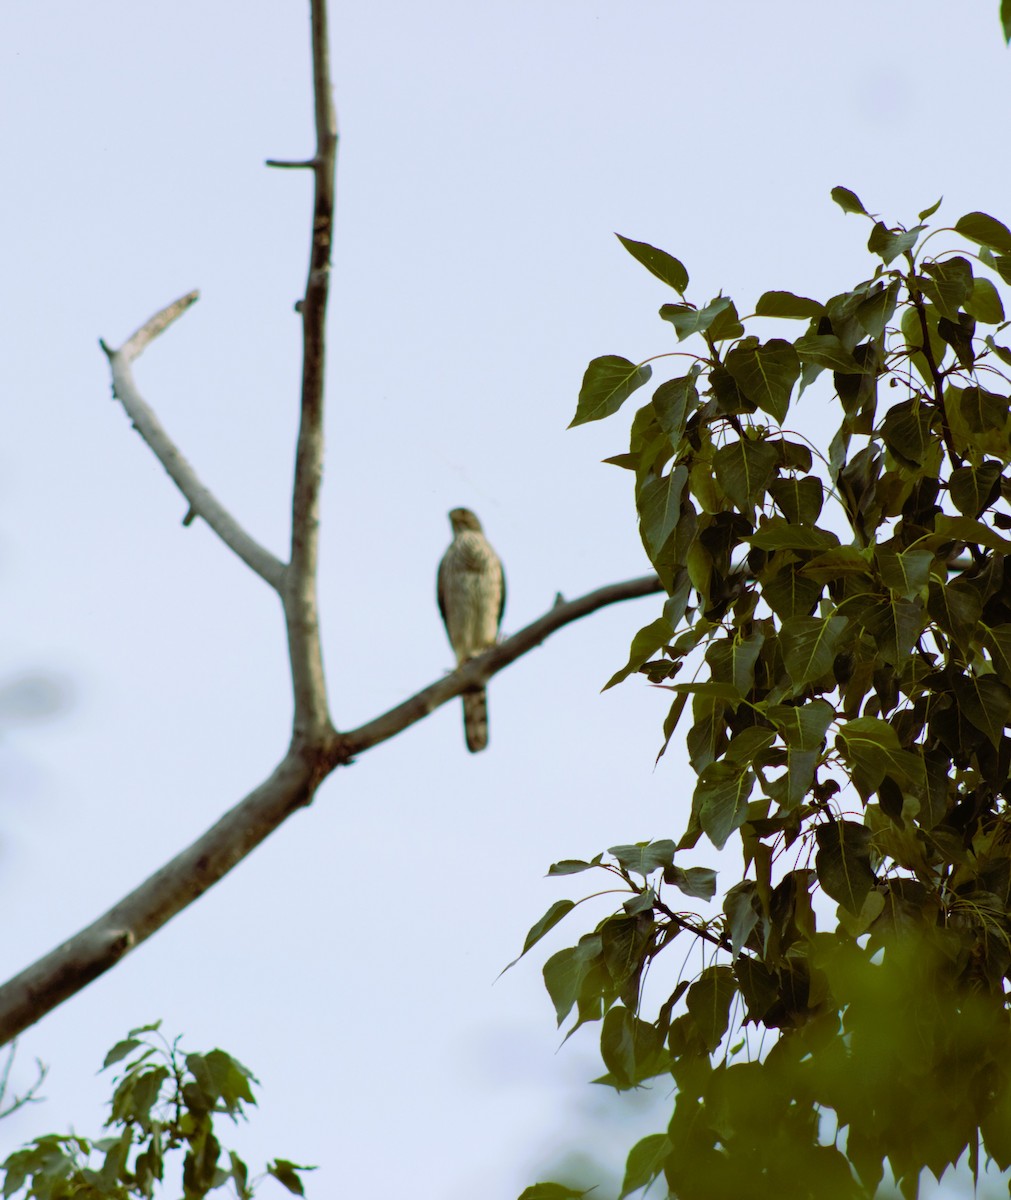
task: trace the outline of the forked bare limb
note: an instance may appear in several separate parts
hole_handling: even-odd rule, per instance
[[[304,167],[314,171],[315,185],[309,270],[304,297],[297,307],[303,323],[303,370],[300,420],[293,489],[290,563],[281,563],[245,531],[203,484],[136,389],[131,365],[147,345],[198,299],[195,291],[179,299],[148,320],[117,351],[102,343],[110,363],[115,395],[188,502],[187,522],[199,515],[252,570],[278,591],[285,609],[295,710],[290,748],[273,773],[201,836],[98,919],[0,987],[0,1044],[6,1043],[107,970],[218,881],[300,807],[310,804],[324,779],[339,766],[392,737],[509,665],[563,626],[609,604],[660,591],[659,580],[651,576],[611,585],[572,602],[557,601],[548,612],[512,637],[354,731],[338,734],[329,719],[321,656],[316,593],[320,486],[322,477],[325,326],[330,274],[337,130],[330,88],[326,0],[312,0],[312,45],[317,146],[314,158],[306,163],[273,162],[275,166]]]
[[[166,431],[156,415],[143,399],[134,381],[132,367],[134,361],[152,341],[185,312],[199,297],[198,291],[192,291],[159,311],[130,336],[117,351],[101,340],[101,345],[109,360],[114,395],[121,403],[135,428],[167,471],[189,504],[186,524],[198,516],[257,574],[278,591],[283,587],[285,566],[247,533],[201,481],[193,468]]]

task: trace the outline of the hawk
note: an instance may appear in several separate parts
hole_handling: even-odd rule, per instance
[[[505,582],[501,562],[485,536],[480,522],[473,512],[464,508],[455,508],[449,514],[454,537],[439,565],[437,577],[437,595],[439,607],[458,666],[496,644],[505,600]],[[466,744],[471,753],[486,748],[488,741],[487,690],[482,688],[462,695]]]

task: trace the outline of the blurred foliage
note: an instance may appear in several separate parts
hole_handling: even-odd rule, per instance
[[[122,1063],[113,1091],[107,1137],[92,1140],[75,1134],[46,1134],[8,1156],[0,1169],[4,1175],[3,1198],[22,1195],[26,1200],[127,1200],[153,1197],[162,1190],[166,1165],[175,1160],[181,1177],[183,1200],[196,1200],[225,1185],[238,1200],[252,1198],[256,1181],[250,1179],[247,1165],[237,1154],[222,1147],[215,1133],[214,1117],[226,1116],[234,1122],[245,1117],[245,1106],[256,1104],[251,1085],[258,1082],[247,1068],[219,1048],[204,1054],[182,1052],[178,1039],[170,1043],[160,1035],[158,1023],[134,1029],[106,1055],[103,1070]],[[314,1169],[275,1158],[265,1170],[291,1193],[305,1195],[300,1173]]]
[[[826,300],[769,290],[744,317],[729,295],[694,303],[683,263],[655,246],[621,237],[627,251],[678,296],[659,310],[684,348],[638,364],[613,354],[594,360],[586,371],[573,425],[609,417],[652,378],[652,361],[687,362],[685,372],[663,381],[632,419],[628,449],[607,460],[631,473],[642,542],[668,594],[661,614],[634,637],[628,661],[607,686],[638,673],[672,695],[660,755],[683,720],[695,782],[688,825],[680,838],[616,847],[590,861],[562,860],[552,874],[605,873],[624,897],[620,909],[546,962],[543,975],[560,1024],[600,1022],[601,1082],[621,1091],[665,1075],[675,1081],[673,1111],[667,1128],[640,1141],[628,1154],[622,1198],[656,1182],[680,1200],[777,1197],[872,1198],[883,1183],[915,1198],[924,1168],[938,1177],[962,1159],[978,1177],[981,1160],[1011,1169],[1011,1028],[1006,1000],[1011,969],[1011,379],[1001,284],[1011,283],[1011,229],[988,214],[973,212],[931,232],[934,203],[908,225],[886,225],[849,188],[837,187],[832,199],[869,224],[870,277]],[[743,876],[721,893],[722,913],[709,921],[684,905],[716,893],[714,874],[682,860],[702,839],[743,848]],[[646,1012],[643,979],[663,950],[688,938],[706,950],[696,976],[671,982],[665,1001]],[[790,413],[815,380],[830,380],[838,429],[821,448],[790,428]],[[563,899],[530,929],[524,953],[575,908]],[[818,888],[839,907],[828,925],[811,899]],[[538,1183],[527,1200],[581,1193]]]

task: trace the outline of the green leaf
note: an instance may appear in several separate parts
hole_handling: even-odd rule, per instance
[[[575,903],[567,898],[553,903],[547,911],[530,929],[527,935],[520,956],[508,965],[513,965],[517,962],[571,911],[575,908]]]
[[[923,226],[917,226],[908,231],[899,229],[891,230],[880,221],[875,223],[867,244],[868,250],[882,258],[886,266],[897,257],[910,251],[915,245]]]
[[[683,464],[678,464],[671,472],[660,477],[653,475],[645,477],[637,491],[637,505],[640,517],[640,528],[644,543],[653,561],[657,559],[677,526],[681,511],[681,500],[689,472]]]
[[[836,186],[831,189],[831,197],[845,212],[863,215],[869,215],[857,195],[849,189],[842,186]]]
[[[757,548],[769,550],[793,549],[808,550],[828,550],[839,546],[839,537],[832,532],[815,526],[809,527],[792,524],[784,518],[775,517],[763,519],[755,533],[745,539]]]
[[[711,869],[695,867],[684,869],[675,865],[664,870],[664,882],[677,888],[686,895],[703,900],[710,900],[715,896],[717,872]]]
[[[689,281],[688,272],[680,261],[667,253],[647,243],[632,240],[621,235],[615,235],[630,254],[657,278],[683,295]]]
[[[729,966],[720,965],[707,967],[696,982],[689,988],[686,999],[687,1007],[705,1043],[707,1049],[710,1053],[718,1047],[728,1027],[730,1008],[738,990],[733,970]]]
[[[860,622],[876,641],[879,655],[884,661],[898,667],[902,666],[922,632],[926,621],[926,612],[921,598],[910,600],[891,593],[881,595],[860,614]]]
[[[871,717],[860,717],[844,722],[839,728],[836,744],[850,763],[861,772],[872,791],[878,786],[885,774],[889,774],[899,781],[905,780],[914,786],[922,785],[924,778],[923,760],[917,755],[901,749],[896,731],[889,722]]]
[[[943,515],[935,517],[935,538],[942,542],[946,540],[963,541],[991,549],[1003,554],[1011,554],[1011,541],[1001,537],[986,524],[965,516],[958,517]]]
[[[604,946],[599,934],[586,934],[580,938],[578,946],[571,946],[552,955],[543,967],[544,985],[554,1005],[559,1026],[566,1019],[582,992],[582,986],[595,967],[606,972],[600,955]]]
[[[899,402],[887,411],[881,426],[881,435],[890,452],[906,462],[918,467],[927,464],[938,452],[938,439],[934,431],[936,409],[913,400]]]
[[[688,305],[669,304],[663,305],[659,311],[660,316],[674,325],[680,342],[695,333],[703,333],[708,331],[718,315],[732,306],[730,297],[718,297],[700,310]]]
[[[789,406],[791,393],[800,373],[798,353],[790,343],[782,339],[772,339],[761,345],[739,345],[726,356],[725,367],[746,396],[780,423],[784,422]]]
[[[653,396],[653,408],[660,426],[673,448],[677,450],[682,439],[689,414],[697,407],[699,398],[695,384],[696,374],[690,375],[665,382],[658,387]]]
[[[598,867],[602,856],[598,855],[594,860],[588,862],[581,860],[564,860],[551,864],[547,873],[548,877],[568,875],[579,873]]]
[[[1011,0],[1001,0],[1000,9],[1000,17],[1002,29],[1006,43],[1011,43]],[[1005,1169],[1005,1164],[1001,1164],[1002,1169]]]
[[[723,910],[727,919],[726,930],[731,939],[732,957],[736,960],[740,952],[759,920],[759,912],[754,903],[756,896],[756,883],[752,880],[745,880],[729,889],[724,900]]]
[[[619,1200],[624,1200],[628,1195],[649,1185],[662,1174],[665,1160],[672,1153],[673,1147],[666,1134],[654,1134],[641,1139],[632,1149],[627,1158],[624,1178]],[[552,1200],[545,1196],[542,1200]]]
[[[935,213],[939,208],[943,200],[943,195],[939,200],[927,208],[918,213],[918,218],[920,221],[924,221]]]
[[[753,686],[755,666],[765,640],[764,634],[757,632],[748,637],[734,635],[712,642],[705,652],[705,659],[711,670],[711,682],[715,684],[731,684],[739,699],[747,694]]]
[[[718,342],[742,337],[745,332],[734,303],[732,301],[717,313],[708,328],[708,337],[714,342]]]
[[[919,595],[927,586],[929,578],[930,568],[934,560],[934,553],[928,550],[910,550],[900,553],[880,548],[876,551],[875,560],[882,580],[890,590],[903,597],[911,599]]]
[[[831,704],[822,699],[815,699],[799,705],[772,705],[766,709],[764,715],[774,724],[788,746],[804,751],[817,750],[823,745],[827,731],[836,714]]]
[[[142,1044],[138,1039],[130,1038],[117,1043],[110,1049],[105,1058],[103,1064],[103,1070],[128,1056],[134,1050]]]
[[[937,580],[930,580],[927,604],[928,614],[955,642],[964,655],[968,653],[973,635],[977,628],[982,614],[982,601],[978,592],[971,584],[958,580],[945,584]]]
[[[747,817],[747,803],[755,782],[754,773],[735,764],[715,760],[700,773],[693,797],[693,811],[697,812],[702,829],[717,849],[722,849],[731,833],[742,825]]]
[[[930,278],[920,280],[921,289],[943,315],[954,321],[958,321],[959,309],[972,294],[974,281],[971,263],[963,257],[958,256],[948,259],[925,264],[923,270]]]
[[[974,280],[971,296],[964,304],[966,311],[978,321],[984,324],[995,325],[1001,324],[1004,320],[1004,310],[999,294],[991,281],[985,278],[978,278]]]
[[[267,1172],[281,1183],[292,1194],[305,1196],[304,1186],[299,1176],[300,1172],[312,1171],[317,1169],[313,1166],[299,1165],[284,1159],[277,1159],[267,1165]]]
[[[982,212],[972,212],[961,217],[955,224],[954,229],[969,241],[992,248],[1005,254],[1011,254],[1011,230],[1000,221]]]
[[[767,291],[758,300],[755,311],[756,315],[775,318],[796,319],[807,319],[820,316],[824,310],[824,306],[817,301],[785,291]]]
[[[585,372],[579,395],[576,413],[569,428],[591,421],[602,419],[616,412],[630,395],[649,380],[653,369],[647,364],[637,365],[620,356],[608,355],[593,359]]]
[[[672,839],[661,839],[656,841],[609,847],[608,853],[614,856],[625,870],[644,877],[656,870],[669,866],[673,861],[676,845]]]
[[[786,752],[785,770],[779,778],[767,781],[765,787],[768,794],[777,804],[783,813],[787,813],[794,809],[804,801],[814,782],[814,772],[821,758],[821,750],[800,750],[788,745]]]
[[[669,1056],[663,1048],[664,1035],[657,1027],[639,1019],[623,1004],[610,1009],[605,1015],[600,1040],[601,1057],[609,1072],[606,1081],[619,1090],[625,1090],[669,1069]]]
[[[956,468],[951,474],[949,481],[949,492],[953,503],[960,513],[975,520],[1000,496],[1000,483],[1002,472],[1002,464],[995,460],[985,460],[979,467],[967,466]]]
[[[780,640],[786,668],[794,685],[799,687],[821,677],[830,671],[841,639],[848,625],[847,618],[836,615],[824,618],[797,616],[784,621],[780,633]]]
[[[588,1191],[575,1189],[553,1182],[541,1182],[526,1188],[517,1200],[577,1200],[589,1194]]]
[[[881,338],[894,313],[897,304],[899,285],[895,280],[886,287],[879,284],[858,305],[855,312],[856,318],[862,328],[873,338]]]
[[[796,564],[790,564],[778,570],[774,576],[763,582],[762,589],[762,597],[772,610],[782,621],[797,616],[810,616],[824,589],[823,584],[805,576]]]
[[[867,373],[846,348],[837,336],[808,333],[794,342],[794,348],[801,362],[815,365],[848,374],[860,374]]]
[[[999,749],[1004,730],[1011,716],[1011,690],[994,675],[975,675],[969,671],[953,680],[954,697],[961,715],[984,734],[995,748]]]
[[[755,506],[764,495],[770,480],[777,468],[779,455],[775,447],[767,442],[745,437],[732,442],[722,447],[714,453],[712,461],[712,474],[727,496],[746,517],[753,514]]]
[[[814,525],[822,509],[824,496],[824,491],[822,481],[814,476],[788,476],[775,479],[769,485],[768,490],[774,502],[791,524]]]
[[[187,1067],[202,1090],[214,1102],[219,1102],[230,1114],[241,1111],[243,1103],[256,1104],[250,1083],[257,1082],[251,1072],[230,1055],[217,1048],[205,1054],[188,1054],[185,1059]]]
[[[815,831],[817,840],[816,869],[819,881],[825,892],[853,915],[858,915],[868,894],[877,881],[870,864],[871,831],[865,826],[846,820],[833,820],[817,826]]]
[[[605,691],[627,678],[631,674],[636,671],[662,647],[667,645],[673,637],[673,631],[667,617],[661,617],[639,631],[633,639],[628,660],[625,666],[613,675],[601,690]]]

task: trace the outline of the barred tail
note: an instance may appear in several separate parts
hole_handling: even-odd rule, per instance
[[[475,753],[484,749],[488,743],[487,690],[483,688],[478,691],[465,693],[462,697],[464,718],[464,726],[466,742],[469,751]]]

